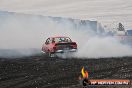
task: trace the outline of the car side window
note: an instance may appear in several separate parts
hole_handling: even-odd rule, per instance
[[[52,38],[52,43],[55,43],[55,38]]]
[[[49,44],[52,43],[52,39],[50,37],[49,40]]]
[[[48,38],[45,43],[45,44],[49,44],[50,42],[50,38]]]

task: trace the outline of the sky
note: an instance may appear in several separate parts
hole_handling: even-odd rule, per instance
[[[114,23],[121,22],[125,25],[126,29],[128,29],[132,28],[132,0],[0,0],[0,10],[5,11],[21,13],[32,14],[48,16],[58,17],[62,17],[78,19],[93,20],[97,20],[103,24],[106,25],[110,25]]]

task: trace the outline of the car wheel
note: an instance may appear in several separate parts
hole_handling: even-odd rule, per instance
[[[55,57],[55,53],[53,53],[49,52],[48,55],[50,57]]]

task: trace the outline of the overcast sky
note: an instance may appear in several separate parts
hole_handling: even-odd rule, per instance
[[[82,19],[98,20],[104,23],[105,24],[110,23],[108,24],[115,22],[121,22],[127,26],[128,28],[132,28],[132,0],[0,0],[0,10],[14,12],[24,13],[33,14],[37,14],[47,16],[67,17],[73,18]]]

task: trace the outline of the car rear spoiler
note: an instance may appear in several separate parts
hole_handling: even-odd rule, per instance
[[[57,43],[54,45],[76,45],[76,43],[75,42],[72,42],[68,43]]]

